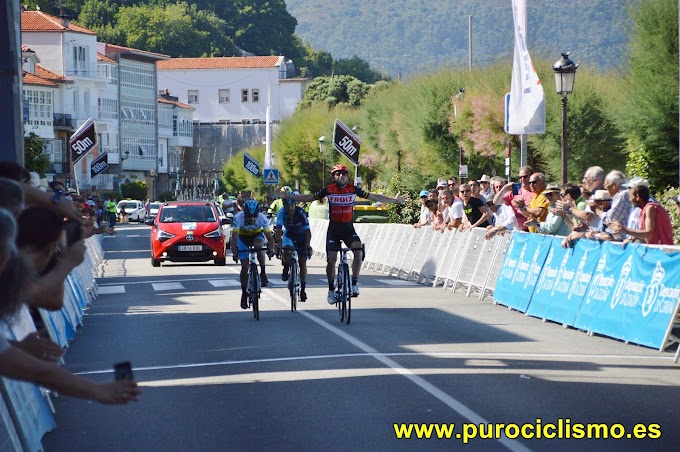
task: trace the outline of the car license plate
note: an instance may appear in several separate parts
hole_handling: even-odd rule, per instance
[[[202,250],[202,246],[200,245],[181,245],[179,246],[178,247],[178,251],[200,251]]]

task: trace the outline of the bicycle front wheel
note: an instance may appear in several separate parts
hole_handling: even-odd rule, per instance
[[[257,265],[251,263],[249,270],[249,291],[250,303],[253,309],[253,314],[255,319],[259,321],[259,286],[258,281],[259,275],[257,269]]]
[[[288,284],[290,294],[291,308],[291,312],[296,311],[297,303],[297,292],[299,283],[298,268],[297,261],[293,260],[290,269]]]
[[[351,287],[349,267],[346,263],[343,266],[345,271],[344,272],[343,297],[343,308],[345,311],[345,320],[348,325],[350,323],[351,309]]]

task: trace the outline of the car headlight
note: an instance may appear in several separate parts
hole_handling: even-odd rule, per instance
[[[222,236],[221,227],[215,230],[205,234],[204,233],[204,237],[209,238],[218,238]]]
[[[163,242],[164,241],[172,238],[175,237],[175,234],[172,234],[161,229],[159,229],[158,236],[159,241]]]

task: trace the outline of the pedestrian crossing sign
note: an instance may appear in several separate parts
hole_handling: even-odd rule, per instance
[[[264,183],[268,185],[274,185],[278,184],[279,180],[279,171],[276,169],[264,169],[263,172]]]

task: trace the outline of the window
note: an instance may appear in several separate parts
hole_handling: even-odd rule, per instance
[[[73,46],[73,59],[74,75],[89,75],[86,72],[86,51],[87,51],[86,47],[80,46]]]
[[[242,89],[241,92],[241,102],[243,103],[248,102],[248,93],[249,95],[248,89]]]
[[[259,102],[259,89],[252,89],[252,102]]]
[[[199,91],[197,90],[189,90],[188,93],[188,103],[191,104],[198,104],[199,102]]]
[[[230,90],[228,89],[220,89],[219,92],[219,103],[229,103],[230,101]]]

